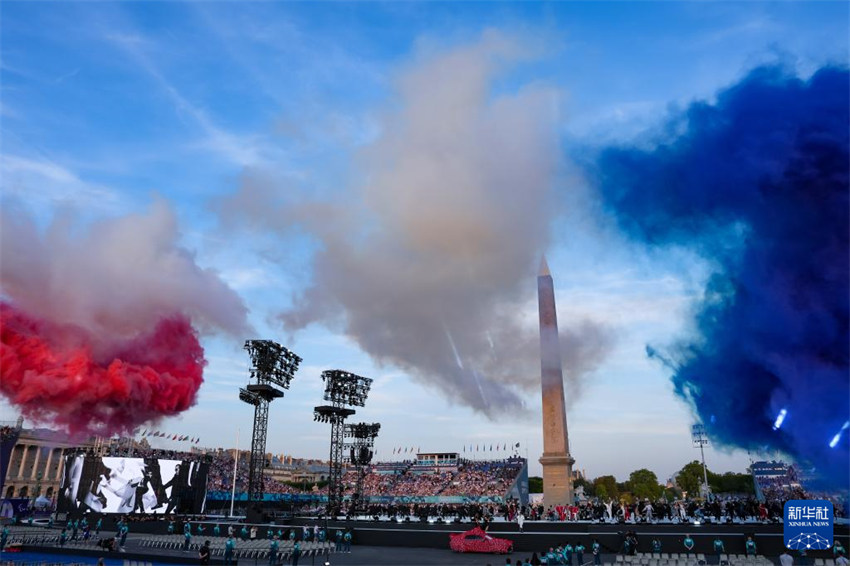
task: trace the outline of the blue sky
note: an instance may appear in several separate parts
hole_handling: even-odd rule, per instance
[[[464,445],[521,442],[537,472],[542,443],[536,416],[506,411],[489,419],[397,364],[375,359],[344,326],[317,322],[289,336],[276,316],[294,307],[300,293],[315,283],[314,260],[327,241],[306,229],[269,227],[268,217],[228,225],[220,211],[247,181],[261,179],[285,206],[298,200],[347,203],[370,178],[369,152],[382,144],[405,100],[398,83],[434,61],[497,37],[511,43],[512,62],[487,83],[487,100],[540,88],[561,155],[551,184],[558,206],[543,241],[555,281],[560,322],[588,320],[606,327],[611,345],[593,368],[571,387],[569,422],[573,455],[590,476],[612,473],[622,479],[632,470],[646,466],[665,478],[698,454],[690,445],[690,410],[674,396],[666,370],[645,357],[645,344],[666,344],[691,332],[691,310],[712,267],[687,249],[648,250],[625,239],[594,203],[593,193],[570,158],[609,143],[643,143],[670,110],[713,95],[760,63],[783,61],[805,76],[826,63],[848,64],[848,5],[840,2],[792,2],[359,3],[91,2],[46,3],[5,2],[2,7],[1,169],[3,198],[22,202],[43,227],[59,212],[72,209],[85,221],[145,211],[159,195],[176,211],[183,246],[194,252],[199,266],[216,269],[245,302],[258,335],[286,343],[306,360],[286,397],[272,406],[268,450],[305,457],[326,457],[329,430],[312,421],[312,407],[320,403],[321,369],[343,368],[376,378],[372,395],[359,416],[383,424],[377,448],[382,459],[398,446],[460,451]],[[239,338],[222,334],[204,336],[209,363],[198,406],[158,427],[201,437],[207,446],[232,445],[239,426],[243,448],[251,423],[251,409],[237,401],[236,388],[246,382],[247,360]],[[719,471],[744,469],[747,454],[713,447],[707,454],[709,466]],[[536,316],[533,268],[513,299],[530,325]],[[520,394],[529,410],[539,404],[538,391],[523,388]],[[0,404],[0,418],[13,418],[14,409]]]

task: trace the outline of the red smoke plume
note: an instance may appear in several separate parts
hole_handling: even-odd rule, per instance
[[[81,327],[39,320],[8,304],[0,303],[0,392],[22,411],[25,416],[40,421],[49,420],[65,428],[72,434],[100,434],[128,431],[149,420],[177,414],[191,407],[195,402],[205,364],[202,348],[188,318],[180,314],[160,319],[150,332],[133,338],[105,343]]]

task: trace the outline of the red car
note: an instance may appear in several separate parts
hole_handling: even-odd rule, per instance
[[[452,551],[459,552],[495,553],[504,554],[513,552],[513,542],[506,539],[495,538],[489,535],[480,528],[477,527],[468,531],[461,533],[454,533],[450,534],[450,547]]]

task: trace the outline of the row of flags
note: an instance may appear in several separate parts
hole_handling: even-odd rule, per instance
[[[468,450],[467,451],[467,446],[463,446],[463,452],[484,452],[488,451],[488,448],[486,444],[482,445],[476,445],[469,445]],[[495,446],[495,451],[508,451],[508,444],[504,442],[501,446],[497,443]],[[494,451],[494,444],[489,444],[489,451]],[[517,442],[516,444],[510,448],[519,448],[521,443]]]
[[[394,448],[393,450],[393,454],[410,453],[419,452],[420,450],[418,447],[415,452],[412,446],[409,450],[405,447],[403,450],[400,446],[398,449]]]
[[[167,440],[180,441],[180,442],[187,441],[193,444],[198,444],[201,439],[198,437],[191,437],[187,435],[170,434],[159,431],[155,431],[146,429],[141,432],[141,437],[154,437],[163,438]]]
[[[500,444],[489,444],[489,450],[486,444],[469,445],[467,451],[467,446],[464,444],[463,453],[470,452],[507,451],[509,447],[507,443]],[[412,447],[408,448],[406,447],[393,448],[393,454],[400,454],[417,453],[421,451],[417,446],[416,450]],[[520,448],[520,443],[518,442],[510,448]]]

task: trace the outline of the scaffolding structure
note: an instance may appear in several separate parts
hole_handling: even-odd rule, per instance
[[[330,405],[317,406],[314,410],[314,421],[331,423],[330,458],[328,480],[328,514],[334,516],[338,514],[342,505],[343,494],[342,475],[343,471],[345,442],[344,443],[345,420],[355,414],[355,410],[347,407],[352,406],[363,407],[371,387],[372,379],[341,370],[327,370],[322,373],[322,379],[325,383],[324,400],[329,401]]]
[[[269,406],[273,400],[284,396],[282,389],[288,389],[302,359],[276,342],[269,340],[247,340],[244,347],[251,359],[252,365],[250,371],[249,384],[244,388],[240,388],[239,396],[240,400],[254,406],[254,417],[249,468],[248,501],[262,501],[264,491],[264,475]]]

